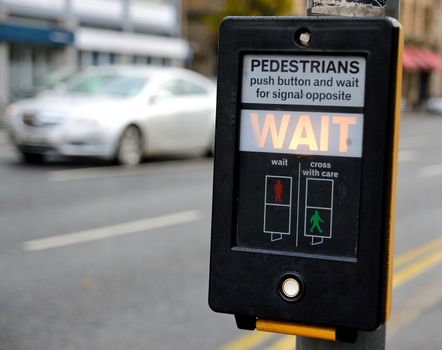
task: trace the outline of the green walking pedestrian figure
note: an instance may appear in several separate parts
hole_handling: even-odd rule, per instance
[[[320,226],[320,223],[324,223],[324,221],[320,216],[317,210],[315,210],[315,213],[311,216],[310,221],[311,224],[310,231],[312,234],[315,228],[320,232],[321,234],[323,231]]]

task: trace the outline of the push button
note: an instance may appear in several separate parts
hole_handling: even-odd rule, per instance
[[[300,294],[301,288],[300,283],[294,278],[290,277],[290,278],[285,279],[282,284],[282,293],[288,298],[294,299],[295,298]]]
[[[280,281],[279,289],[281,297],[287,301],[294,301],[300,298],[304,291],[304,283],[302,278],[296,273],[291,273],[282,277]]]

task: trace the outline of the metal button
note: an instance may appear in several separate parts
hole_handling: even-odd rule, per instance
[[[283,295],[287,297],[292,299],[297,297],[300,293],[301,289],[300,283],[294,278],[290,277],[290,278],[285,279],[282,284],[281,288]]]

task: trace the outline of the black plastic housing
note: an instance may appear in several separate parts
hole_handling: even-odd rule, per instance
[[[399,38],[399,26],[395,20],[387,18],[273,17],[229,17],[222,22],[220,32],[216,135],[214,169],[212,227],[210,266],[209,304],[214,311],[238,315],[242,319],[265,318],[340,328],[373,330],[385,322],[387,303],[387,265],[389,257],[390,221],[394,140],[394,124]],[[237,245],[238,203],[240,161],[239,142],[239,113],[242,106],[241,95],[242,57],[246,53],[278,53],[320,55],[363,55],[366,59],[365,106],[358,109],[364,116],[363,146],[359,200],[357,257],[353,261],[336,260],[278,250],[248,249]],[[281,297],[278,288],[282,276],[293,272],[299,274],[305,283],[302,297],[292,303]],[[295,41],[295,32],[304,27],[311,33],[311,42],[305,47]],[[334,107],[316,107],[315,111],[334,110]],[[287,109],[286,106],[274,105],[275,110]],[[290,106],[302,111],[306,106]]]

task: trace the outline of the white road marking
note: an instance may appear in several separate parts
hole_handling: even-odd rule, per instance
[[[418,172],[418,176],[421,178],[426,178],[431,177],[438,176],[442,175],[442,164],[437,164],[429,166],[420,168]]]
[[[414,161],[417,157],[417,152],[412,150],[402,150],[404,151],[399,151],[398,157],[398,161],[401,162]]]
[[[199,220],[202,216],[201,212],[196,210],[190,210],[149,218],[142,220],[135,221],[87,230],[65,234],[27,241],[22,244],[23,251],[38,251],[68,246],[88,242],[136,233],[140,233],[144,231],[176,225],[195,221]]]
[[[123,176],[128,176],[152,174],[168,171],[188,171],[203,168],[210,164],[208,160],[186,161],[174,161],[157,164],[142,165],[135,167],[113,166],[108,166],[88,168],[68,170],[63,170],[53,171],[49,173],[49,180],[53,182],[61,182],[77,180],[101,178],[107,178]]]

